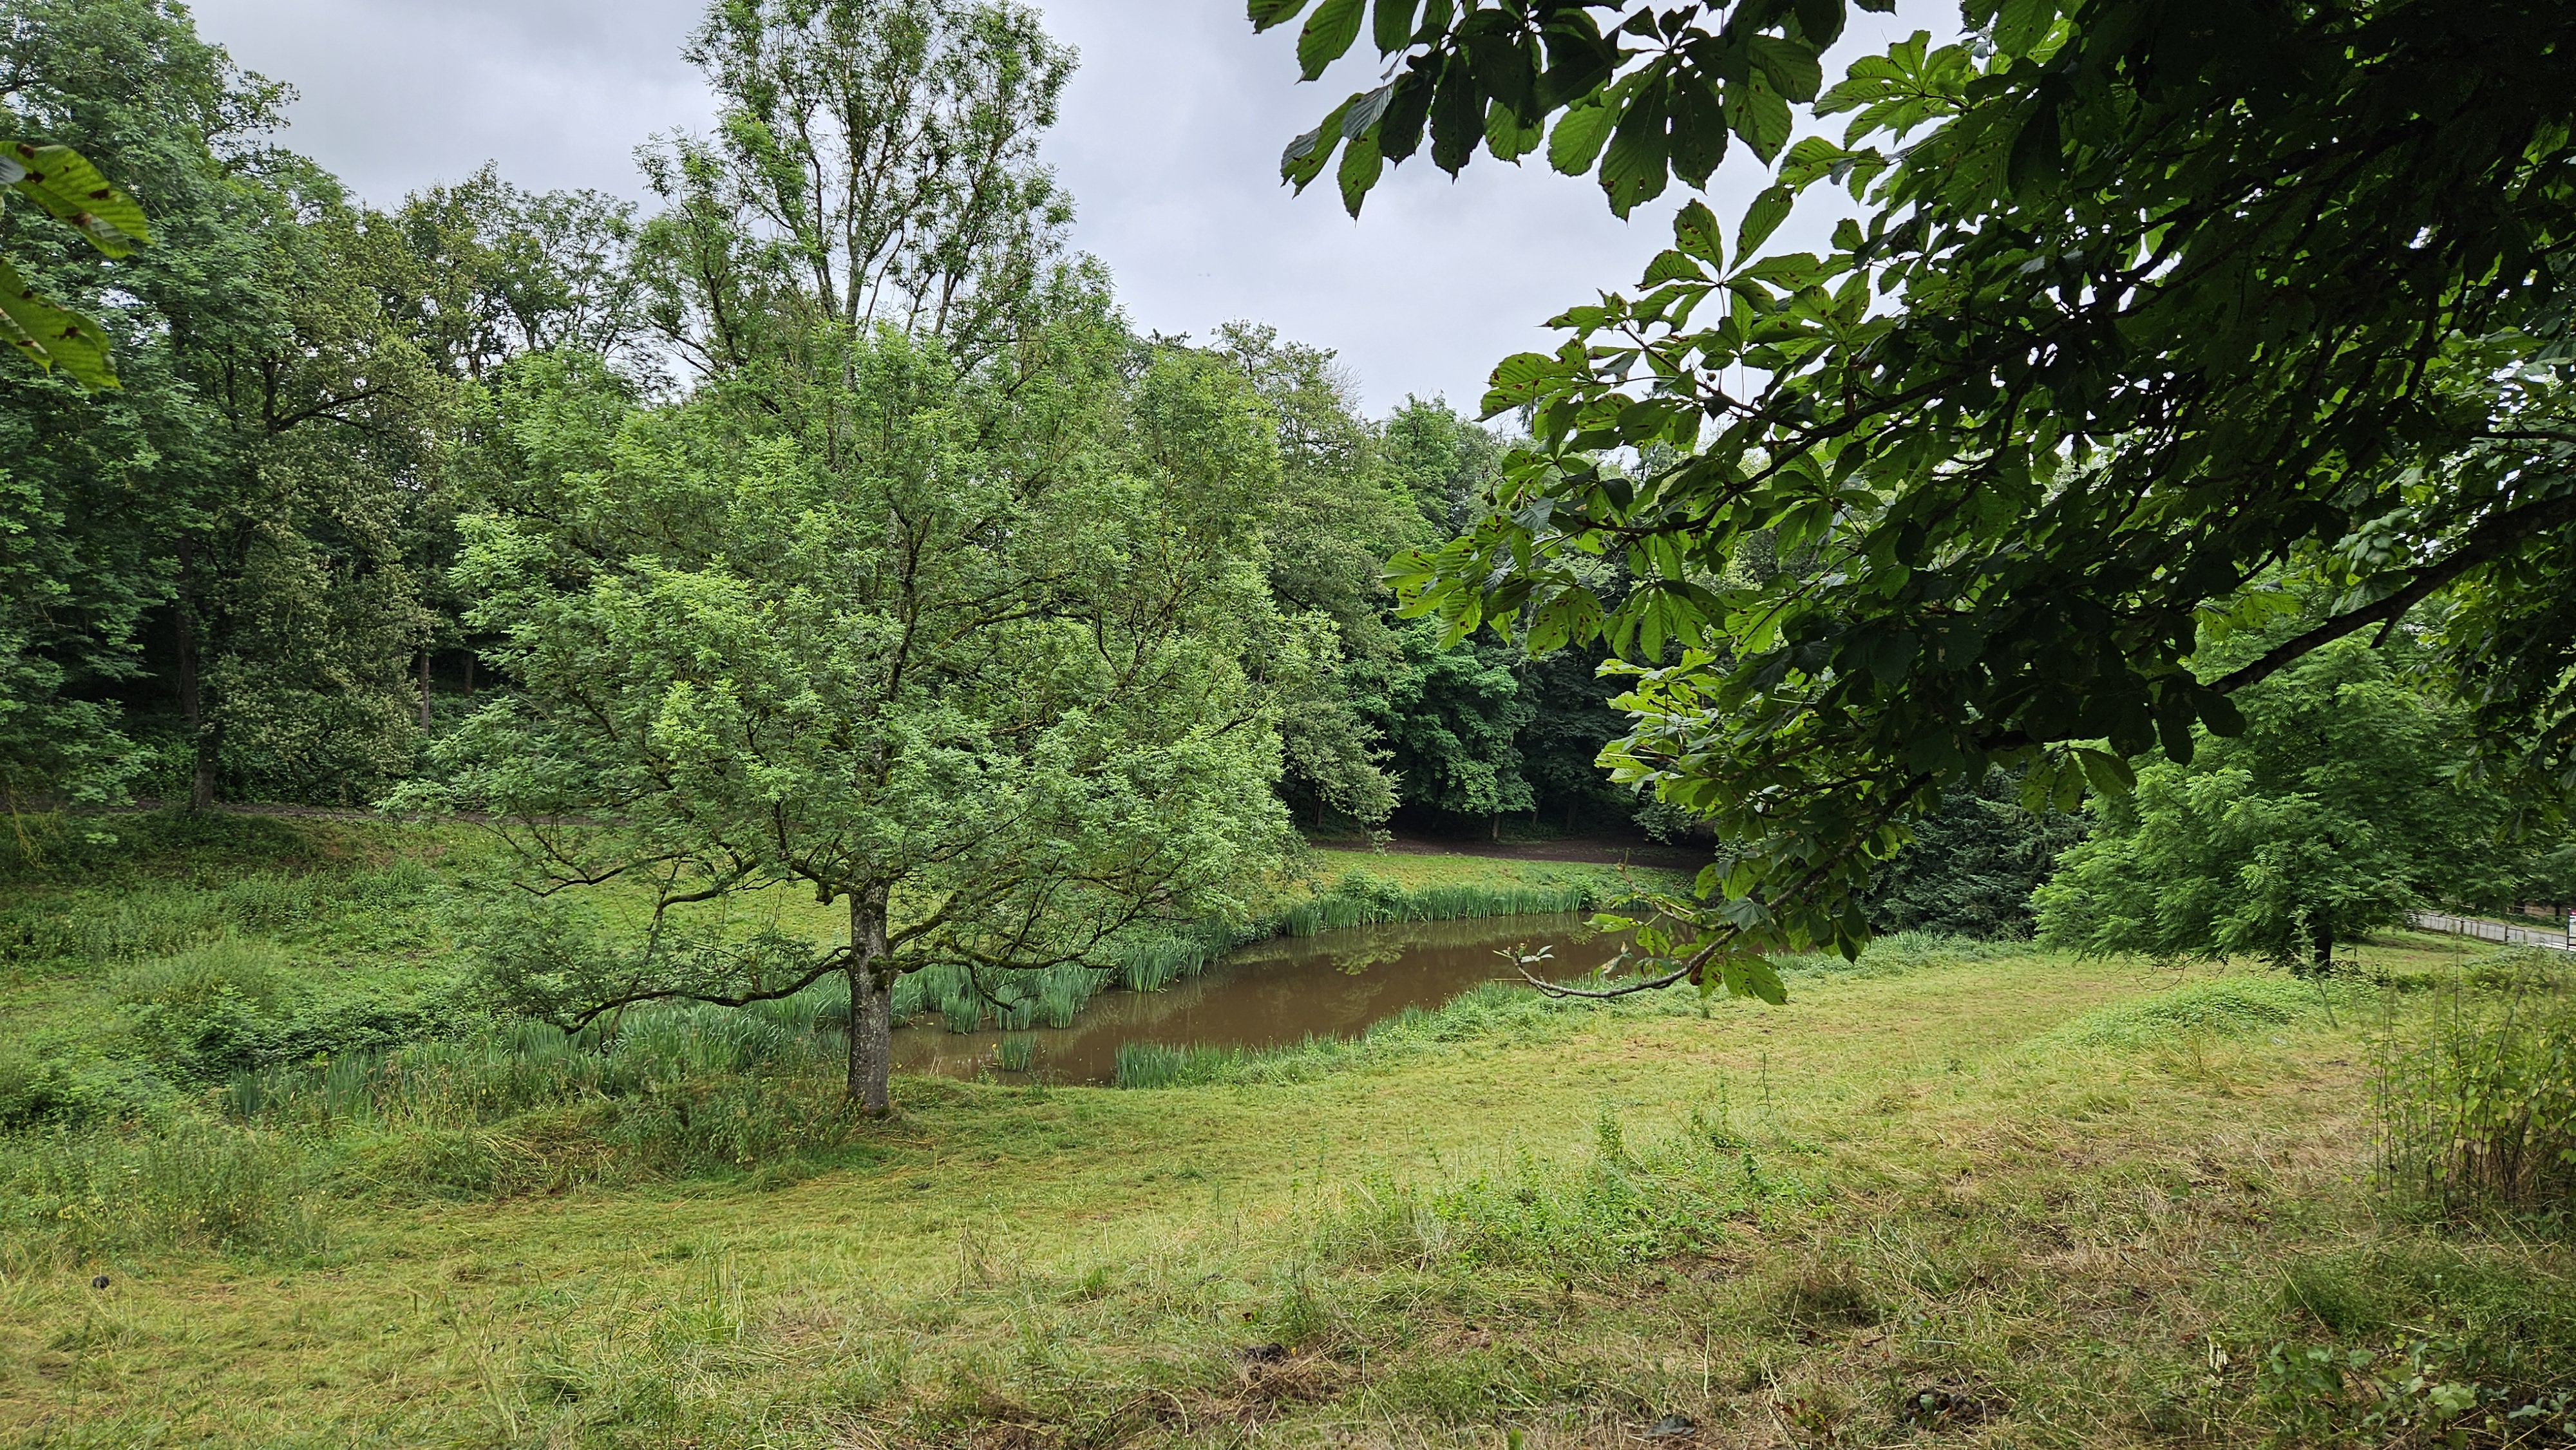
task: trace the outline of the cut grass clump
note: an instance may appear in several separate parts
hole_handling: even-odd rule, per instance
[[[2286,1024],[2325,1005],[2328,987],[2276,977],[2239,976],[2195,983],[2083,1014],[2042,1041],[2086,1047],[2141,1048],[2195,1037],[2216,1038],[2239,1036]]]
[[[1408,1264],[1437,1269],[1508,1267],[1558,1274],[1602,1274],[1662,1259],[1719,1249],[1738,1234],[1733,1222],[1769,1204],[1813,1202],[1821,1190],[1735,1146],[1696,1112],[1688,1130],[1632,1147],[1618,1119],[1607,1112],[1596,1122],[1591,1152],[1569,1163],[1548,1163],[1525,1157],[1510,1171],[1429,1188],[1382,1180],[1353,1190],[1319,1228],[1316,1252],[1326,1260],[1368,1270]]]

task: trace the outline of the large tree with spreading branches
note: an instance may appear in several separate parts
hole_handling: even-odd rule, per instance
[[[1601,636],[1633,675],[1633,729],[1604,759],[1714,823],[1722,851],[1647,979],[1777,992],[1759,953],[1774,946],[1860,947],[1868,881],[1945,789],[2014,766],[2034,802],[2129,786],[2133,759],[2243,728],[2230,697],[2335,639],[2424,629],[2471,700],[2486,757],[2544,810],[2576,774],[2576,485],[2565,285],[2576,245],[2576,10],[2531,0],[1968,0],[1959,44],[1916,36],[1858,60],[1828,89],[1820,59],[1848,20],[1841,0],[1618,4],[1563,0],[1251,0],[1256,26],[1295,21],[1301,70],[1313,79],[1365,36],[1385,60],[1384,83],[1343,101],[1281,161],[1300,187],[1330,169],[1355,212],[1387,167],[1422,151],[1454,173],[1478,151],[1596,177],[1622,216],[1672,183],[1701,186],[1735,145],[1772,170],[1732,228],[1695,200],[1636,285],[1562,312],[1563,345],[1502,362],[1485,406],[1529,421],[1485,515],[1454,542],[1397,561],[1409,601],[1464,632],[1489,623],[1541,650]],[[1842,184],[1867,213],[1836,225],[1828,254],[1765,251],[1802,191]],[[2277,641],[2220,669],[2207,647],[2252,626]],[[1605,600],[1588,559],[1623,555],[1632,587]],[[1850,118],[1838,135],[1798,135],[1801,116]]]

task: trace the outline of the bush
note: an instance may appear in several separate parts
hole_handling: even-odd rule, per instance
[[[427,1009],[410,1003],[379,999],[304,1001],[282,1010],[278,974],[285,957],[274,945],[225,937],[195,949],[132,967],[118,977],[114,997],[133,1015],[139,1040],[176,1076],[185,1081],[217,1081],[254,1068],[385,1049],[433,1035],[439,1026]]]
[[[51,1118],[80,1116],[86,1106],[73,1080],[58,1062],[30,1056],[14,1045],[0,1043],[0,1131],[23,1128]]]
[[[2502,995],[2481,992],[2465,980],[2437,992],[2412,1032],[2390,1032],[2382,1042],[2379,1102],[2382,1184],[2447,1215],[2484,1208],[2565,1210],[2576,1203],[2576,997],[2563,970],[2553,968],[2539,985],[2519,985]]]

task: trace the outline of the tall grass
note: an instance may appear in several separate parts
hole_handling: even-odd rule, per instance
[[[0,911],[0,964],[115,966],[183,953],[229,936],[278,935],[337,915],[392,912],[419,904],[436,890],[435,874],[418,859],[398,856],[379,868],[334,875],[264,872],[212,887],[168,882],[138,882],[103,900],[88,894],[29,901]]]
[[[349,1053],[319,1065],[272,1066],[235,1074],[225,1087],[222,1104],[239,1121],[267,1126],[360,1124],[450,1127],[494,1122],[532,1109],[587,1100],[650,1096],[695,1080],[782,1075],[821,1065],[846,1050],[839,1033],[822,1024],[822,1003],[761,1012],[695,1005],[637,1008],[573,1034],[539,1023],[504,1024],[476,1036],[433,1040],[382,1053]]]
[[[2377,1100],[2380,1123],[2380,1177],[2383,1187],[2445,1215],[2459,1216],[2490,1208],[2564,1210],[2576,1202],[2576,984],[2561,965],[2525,951],[2495,975],[2518,983],[2506,991],[2481,991],[2466,976],[2439,991],[2402,1026],[2394,1018],[2381,1040]]]
[[[320,1205],[323,1162],[283,1133],[182,1120],[165,1131],[129,1134],[88,1130],[15,1135],[0,1156],[0,1255],[14,1272],[45,1263],[81,1263],[107,1255],[177,1248],[310,1253],[323,1247],[325,1216]]]

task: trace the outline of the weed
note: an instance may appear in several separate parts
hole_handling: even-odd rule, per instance
[[[321,1165],[280,1134],[184,1122],[165,1132],[65,1131],[15,1136],[0,1168],[0,1214],[10,1220],[0,1240],[21,1270],[31,1263],[81,1263],[106,1255],[169,1249],[259,1249],[292,1255],[318,1252],[325,1236],[318,1181]]]
[[[2501,998],[2461,982],[2436,993],[2426,1009],[2381,1037],[2379,1083],[2380,1177],[2387,1189],[2453,1216],[2492,1206],[2517,1210],[2564,1207],[2576,1198],[2576,993],[2553,971],[2534,984],[2519,974]]]

